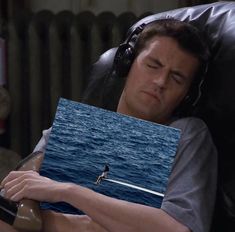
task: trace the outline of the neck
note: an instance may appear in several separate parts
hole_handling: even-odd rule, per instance
[[[145,115],[140,113],[138,115],[138,112],[134,112],[130,111],[128,107],[126,107],[119,102],[117,109],[116,113],[117,111],[118,113],[133,117],[144,120],[160,124],[164,125],[168,125],[174,121],[173,118],[169,117],[169,118],[162,120],[164,119],[158,119],[160,118],[151,119],[143,116]]]

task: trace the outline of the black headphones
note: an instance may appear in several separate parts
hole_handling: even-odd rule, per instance
[[[135,46],[138,39],[139,34],[141,33],[147,24],[144,23],[139,26],[136,27],[130,34],[124,42],[125,43],[120,44],[116,52],[113,63],[113,67],[112,71],[116,73],[114,74],[119,77],[126,77],[135,58]]]
[[[153,18],[153,19],[141,24],[136,26],[135,28],[135,24],[130,30],[132,30],[127,37],[127,38],[118,48],[114,57],[113,65],[112,70],[113,75],[119,78],[121,77],[122,78],[127,76],[136,55],[136,50],[135,48],[139,35],[144,29],[147,25],[155,21],[160,20],[158,19]],[[195,78],[198,79],[194,81],[188,93],[188,94],[182,102],[179,107],[181,110],[186,109],[184,110],[189,110],[189,106],[191,108],[196,106],[200,98],[202,93],[201,89],[203,84],[205,75],[207,71],[208,64],[206,63],[207,64],[203,64],[202,72]]]

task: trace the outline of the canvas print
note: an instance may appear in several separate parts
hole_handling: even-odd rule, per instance
[[[169,177],[172,167],[180,137],[180,130],[170,127],[154,123],[80,103],[61,98],[58,105],[50,136],[41,170],[41,174],[58,181],[67,182],[72,182],[89,188],[101,193],[115,198],[152,206],[160,208],[163,199]],[[66,204],[61,203],[53,204],[43,203],[41,207],[67,213],[82,213]]]

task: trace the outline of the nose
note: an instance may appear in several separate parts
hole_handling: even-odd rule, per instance
[[[169,74],[168,73],[166,70],[162,70],[162,71],[158,73],[158,74],[154,76],[153,81],[154,85],[158,87],[160,89],[165,89],[167,85],[168,79]]]

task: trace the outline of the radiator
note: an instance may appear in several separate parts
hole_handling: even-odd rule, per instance
[[[12,106],[7,128],[8,139],[10,148],[24,157],[32,151],[42,134],[42,130],[47,128],[52,125],[59,97],[64,97],[76,101],[80,101],[83,92],[87,84],[88,74],[92,63],[96,61],[100,54],[109,48],[117,45],[122,41],[128,28],[140,18],[129,12],[116,16],[110,12],[106,12],[96,15],[88,11],[75,14],[68,11],[64,11],[57,14],[45,10],[34,14],[25,12],[17,16],[6,24],[7,54],[8,88],[12,99]]]

